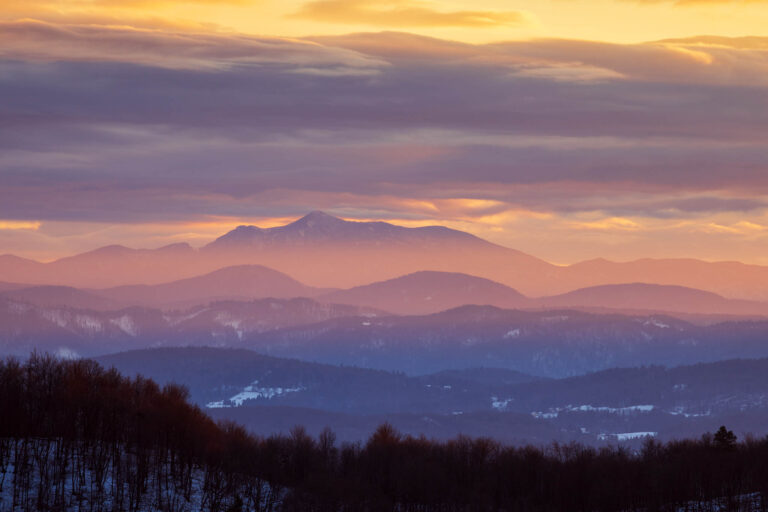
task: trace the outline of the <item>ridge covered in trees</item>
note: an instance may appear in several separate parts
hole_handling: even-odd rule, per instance
[[[26,362],[10,359],[0,362],[0,510],[101,510],[320,511],[602,511],[705,510],[717,503],[720,510],[765,510],[768,502],[768,438],[748,438],[740,442],[726,429],[700,439],[661,443],[649,440],[639,452],[620,447],[596,449],[576,444],[553,444],[544,448],[504,446],[492,440],[461,437],[444,443],[403,435],[384,424],[364,443],[338,445],[331,430],[314,439],[298,426],[287,435],[255,437],[233,423],[215,423],[197,407],[189,404],[186,389],[176,385],[162,386],[142,377],[127,378],[90,360],[65,361],[34,353]]]

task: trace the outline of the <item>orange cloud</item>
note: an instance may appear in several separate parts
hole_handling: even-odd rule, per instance
[[[8,220],[4,220],[0,219],[0,230],[31,230],[35,231],[39,229],[42,223],[38,221],[30,221]]]
[[[702,47],[734,49],[745,50],[768,50],[768,37],[753,36],[739,37],[707,36],[698,36],[687,38],[677,38],[665,39],[657,42],[662,44],[677,45],[689,47]]]
[[[248,5],[258,3],[258,0],[63,0],[57,1],[53,0],[26,0],[22,3],[24,9],[39,7],[46,7],[55,8],[60,11],[65,10],[79,10],[93,8],[137,8],[142,9],[173,5],[194,3],[215,5],[219,4],[242,5]],[[13,8],[21,8],[17,0],[0,0],[0,9]]]
[[[235,65],[290,64],[299,67],[293,71],[300,71],[301,67],[320,68],[346,74],[366,73],[386,64],[351,50],[325,48],[315,43],[282,38],[253,37],[240,35],[187,33],[120,27],[103,27],[88,25],[62,25],[33,20],[22,20],[10,22],[0,22],[0,56],[31,61],[78,61],[125,62],[176,69],[221,70]]]
[[[590,222],[575,222],[570,224],[571,229],[579,230],[618,231],[635,231],[640,229],[643,227],[636,222],[630,219],[619,217],[612,217]]]
[[[397,27],[486,27],[524,24],[527,18],[523,13],[516,11],[495,11],[475,10],[441,11],[431,8],[429,4],[404,0],[394,1],[368,0],[315,0],[305,4],[291,16],[330,23],[357,24]]]

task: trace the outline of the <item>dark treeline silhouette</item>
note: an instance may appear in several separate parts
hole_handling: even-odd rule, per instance
[[[639,452],[620,447],[594,448],[573,444],[554,444],[545,448],[504,446],[490,439],[459,438],[444,443],[401,435],[388,425],[381,426],[366,443],[336,445],[333,433],[325,430],[316,440],[299,427],[287,434],[258,439],[232,423],[215,423],[198,408],[188,403],[186,389],[171,384],[161,388],[152,381],[139,377],[129,379],[90,360],[63,361],[35,354],[24,363],[11,359],[0,362],[0,510],[101,510],[320,511],[567,511],[766,510],[768,491],[768,438],[739,441],[726,428],[697,440],[662,443],[648,440]]]

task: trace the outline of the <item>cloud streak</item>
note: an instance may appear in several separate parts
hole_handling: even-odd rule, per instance
[[[216,34],[189,33],[86,25],[63,25],[31,20],[0,22],[0,55],[8,59],[29,61],[114,62],[182,69],[202,69],[219,70],[239,66],[271,64],[320,68],[374,68],[384,64],[351,50],[327,48],[310,42],[288,39]]]
[[[552,39],[475,45],[389,32],[303,40],[75,25],[22,21],[0,26],[0,108],[0,218],[10,223],[41,222],[39,229],[3,229],[0,238],[5,247],[58,248],[54,227],[62,224],[79,226],[68,247],[120,239],[140,240],[136,226],[148,226],[146,243],[155,246],[176,227],[196,241],[212,236],[210,222],[237,223],[251,219],[294,216],[318,207],[356,218],[381,218],[416,224],[447,223],[559,261],[594,256],[601,251],[670,251],[714,237],[707,254],[718,258],[726,248],[757,257],[768,248],[767,232],[750,226],[768,226],[768,156],[764,148],[768,111],[765,107],[768,67],[762,39],[699,38],[630,45]],[[576,232],[595,246],[576,243]]]
[[[358,24],[382,27],[474,27],[513,26],[527,23],[527,18],[523,13],[515,11],[461,10],[453,11],[443,11],[432,8],[429,3],[400,0],[396,1],[372,0],[314,0],[305,4],[291,16],[318,21],[339,24]]]

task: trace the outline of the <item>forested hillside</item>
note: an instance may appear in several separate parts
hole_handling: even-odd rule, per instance
[[[594,449],[576,444],[513,448],[488,439],[459,438],[444,443],[402,435],[386,424],[378,428],[365,443],[336,445],[334,433],[326,431],[314,440],[299,426],[288,435],[257,438],[232,423],[217,424],[186,400],[186,390],[172,384],[161,387],[142,377],[129,379],[90,360],[64,361],[34,354],[25,364],[9,358],[0,364],[0,510],[82,510],[339,511],[344,510],[459,511],[490,510],[550,511],[597,510],[705,510],[715,506],[729,510],[764,510],[768,493],[768,439],[747,439],[739,444],[727,430],[695,440],[659,444],[649,440],[638,453],[619,448]]]

